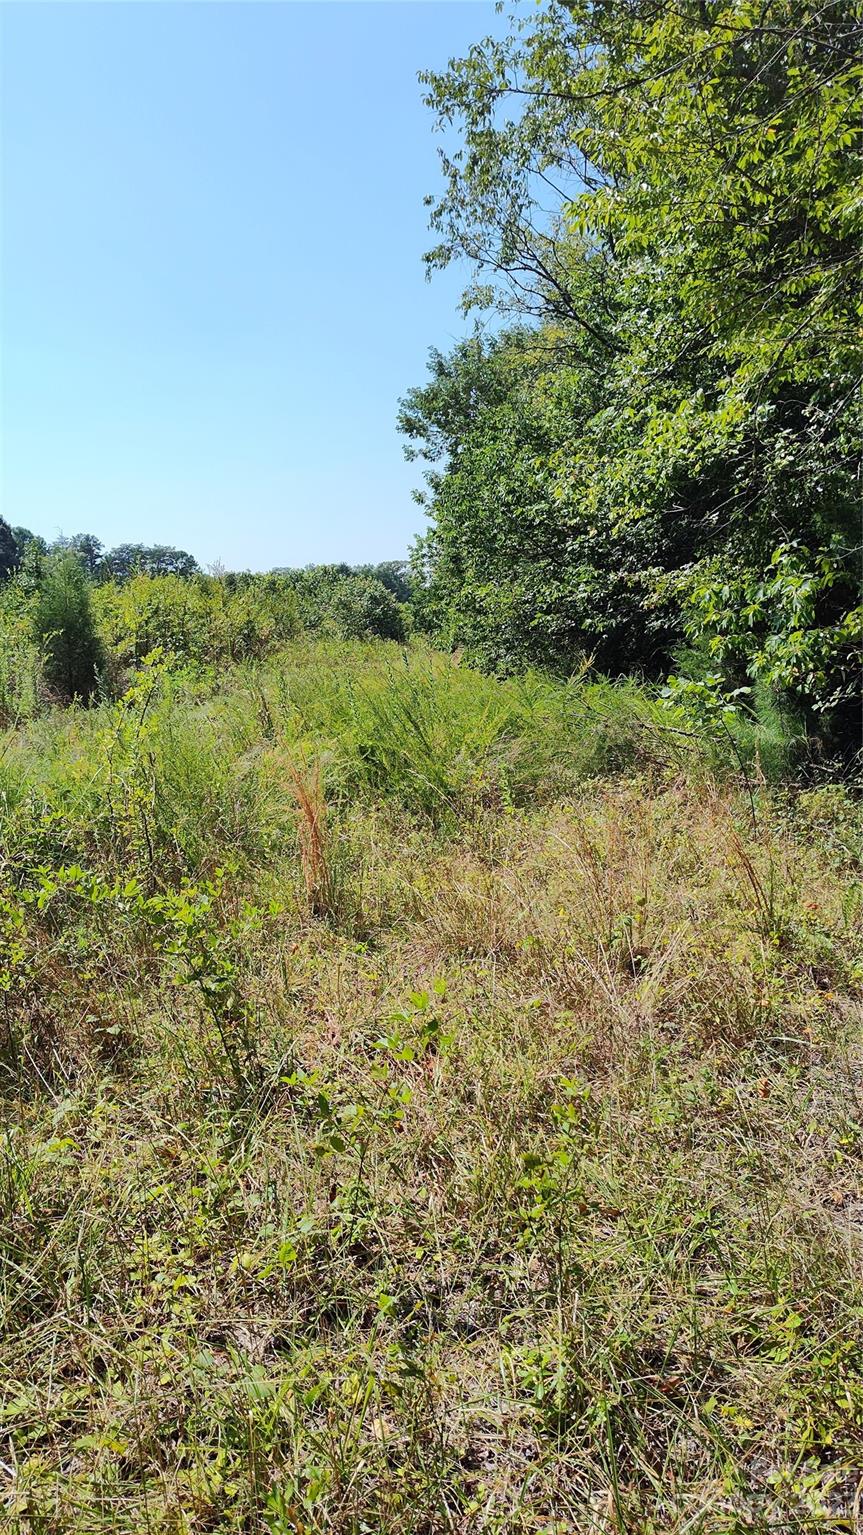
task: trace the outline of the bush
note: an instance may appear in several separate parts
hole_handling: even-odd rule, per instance
[[[329,615],[338,634],[344,639],[373,637],[398,641],[404,638],[405,631],[402,610],[395,596],[377,578],[352,574],[335,585],[329,605]]]
[[[9,725],[32,716],[37,712],[42,690],[42,659],[39,646],[34,635],[32,617],[33,595],[19,575],[3,584],[0,594],[0,725]]]
[[[99,587],[94,594],[98,626],[104,641],[120,665],[132,665],[159,646],[185,660],[199,664],[259,658],[295,634],[299,626],[297,599],[287,583],[256,577],[236,588],[221,577],[199,577],[189,580],[174,575],[156,576],[140,573],[123,583],[109,582]]]
[[[352,568],[344,564],[311,566],[300,570],[286,570],[280,574],[296,593],[303,625],[312,632],[322,630],[344,639],[375,637],[400,641],[405,637],[404,605],[399,599],[396,589],[398,582],[385,567]]]
[[[41,587],[36,598],[33,615],[34,637],[43,650],[45,680],[50,690],[67,702],[77,698],[88,702],[95,693],[103,655],[93,616],[90,585],[77,557],[70,552],[59,552],[47,563]]]

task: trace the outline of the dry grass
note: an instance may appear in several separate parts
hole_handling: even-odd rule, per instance
[[[733,789],[656,772],[594,780],[530,807],[466,801],[458,830],[376,794],[324,801],[323,779],[298,773],[272,811],[290,743],[256,744],[239,730],[238,775],[264,762],[258,817],[288,829],[213,848],[223,873],[136,890],[102,846],[102,882],[56,874],[56,824],[21,806],[7,848],[0,1255],[3,1313],[0,1484],[7,1527],[21,1535],[183,1532],[421,1535],[851,1531],[859,1514],[863,1425],[861,1317],[863,1073],[859,1005],[863,960],[854,806],[843,790],[759,798],[757,835]]]
[[[334,913],[333,878],[329,860],[327,840],[327,808],[322,786],[320,764],[316,763],[304,774],[295,764],[289,763],[288,772],[298,811],[299,851],[310,915],[314,917],[326,917]]]

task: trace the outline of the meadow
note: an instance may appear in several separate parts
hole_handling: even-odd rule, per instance
[[[782,733],[740,720],[703,733],[672,699],[625,682],[488,677],[424,645],[299,634],[201,666],[155,651],[93,706],[24,708],[7,718],[0,753],[0,1096],[3,1137],[0,1177],[0,1518],[20,1535],[440,1535],[859,1530],[863,1481],[863,1270],[860,821],[857,799],[840,781],[782,782]]]

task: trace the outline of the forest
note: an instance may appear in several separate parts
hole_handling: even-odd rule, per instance
[[[467,270],[461,341],[419,363],[392,412],[419,478],[424,528],[404,559],[230,572],[174,547],[0,527],[0,1528],[36,1535],[858,1535],[863,1517],[863,826],[861,811],[861,13],[855,0],[541,0],[418,84],[441,152],[426,267]]]

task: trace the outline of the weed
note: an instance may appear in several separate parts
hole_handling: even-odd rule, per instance
[[[297,639],[278,656],[212,679],[162,653],[133,676],[121,700],[27,719],[6,737],[0,883],[0,1508],[12,1535],[218,1530],[221,1535],[474,1535],[626,1530],[651,1535],[852,1529],[863,1418],[860,1267],[863,1118],[859,1004],[863,975],[858,809],[852,793],[832,784],[791,796],[751,777],[757,826],[734,760],[720,778],[672,704],[592,681],[492,680],[424,649]]]

